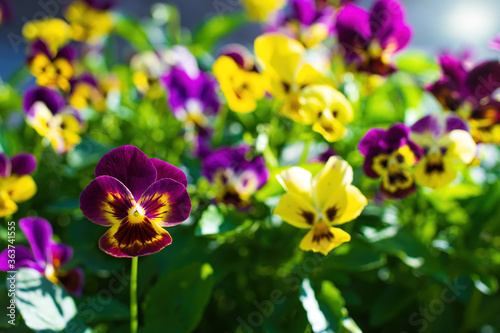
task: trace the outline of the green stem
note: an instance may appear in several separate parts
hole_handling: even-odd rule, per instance
[[[313,138],[311,137],[304,142],[304,148],[302,154],[300,158],[299,165],[303,165],[307,163],[308,153],[309,155],[309,149],[311,144],[313,140]]]
[[[138,261],[138,257],[132,257],[131,269],[130,290],[130,325],[131,333],[138,333],[138,316],[137,293],[137,283]]]

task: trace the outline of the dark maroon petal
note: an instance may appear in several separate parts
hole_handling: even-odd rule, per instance
[[[383,129],[379,128],[371,128],[360,141],[358,145],[358,148],[362,155],[367,156],[372,149],[380,146],[380,140],[385,137],[387,131]]]
[[[57,54],[56,58],[63,58],[67,60],[71,63],[76,59],[76,50],[70,45],[64,46],[66,47],[61,48]]]
[[[73,256],[73,249],[71,246],[59,243],[54,242],[52,241],[50,245],[50,247],[52,255],[52,263],[55,269],[57,270],[64,266],[70,261]]]
[[[309,26],[313,23],[316,17],[316,8],[314,0],[292,0],[292,5],[294,14],[294,18],[298,20],[302,24]]]
[[[420,134],[430,133],[436,138],[441,135],[443,131],[443,127],[439,120],[435,115],[429,115],[422,118],[415,123],[411,128],[412,132]]]
[[[338,35],[339,42],[343,48],[346,56],[348,60],[353,60],[368,47],[371,37],[369,22],[369,13],[364,9],[355,5],[347,4],[340,12],[337,18],[336,24],[336,28]]]
[[[383,40],[392,33],[394,26],[398,25],[402,23],[404,18],[404,9],[403,5],[399,2],[394,0],[379,0],[374,3],[371,9],[370,14],[369,22],[371,31],[373,37]]]
[[[130,222],[128,217],[121,221],[121,223],[115,227],[111,228],[99,239],[99,247],[105,252],[116,257],[134,257],[147,255],[155,253],[172,243],[172,239],[169,233],[144,215],[141,222]]]
[[[371,178],[378,178],[381,176],[373,170],[373,158],[379,154],[378,152],[374,152],[367,155],[363,164],[363,170],[366,175]]]
[[[144,209],[145,215],[153,222],[159,225],[168,227],[176,225],[184,221],[189,217],[191,210],[191,200],[184,185],[172,179],[161,179],[149,187],[140,199],[139,206]]]
[[[250,52],[247,48],[242,45],[238,44],[230,44],[225,46],[224,46],[220,52],[220,56],[227,56],[231,58],[242,68],[249,70],[253,67],[253,63],[252,56]]]
[[[424,154],[424,152],[422,148],[417,144],[413,141],[408,140],[407,145],[408,143],[408,146],[415,156],[415,164],[421,159]]]
[[[11,161],[5,154],[1,153],[0,154],[0,177],[6,178],[11,175],[12,166]]]
[[[47,264],[51,262],[50,244],[52,239],[52,228],[49,222],[43,218],[35,217],[28,217],[20,220],[19,222],[19,226],[29,242],[35,261],[39,266],[45,268]]]
[[[202,169],[202,175],[211,181],[212,181],[214,177],[218,170],[223,169],[228,169],[232,170],[237,174],[247,162],[246,157],[247,154],[250,150],[250,146],[242,145],[238,147],[225,147],[218,149],[214,151],[210,154],[203,160]]]
[[[13,20],[14,16],[14,12],[11,4],[10,1],[6,0],[0,0],[0,7],[1,17],[2,23],[9,23]]]
[[[116,4],[116,0],[84,0],[84,1],[88,6],[93,8],[97,10],[106,11],[112,9]]]
[[[48,58],[52,59],[54,56],[51,51],[47,44],[41,40],[35,40],[29,47],[27,60],[29,64],[37,55],[42,54],[46,55]]]
[[[10,258],[9,257],[9,253],[8,249],[6,249],[0,253],[0,271],[11,271],[16,270],[20,268],[32,268],[42,272],[44,271],[44,267],[42,267],[36,263],[32,253],[29,249],[22,245],[15,245],[15,266],[16,267],[12,268],[9,263]]]
[[[157,171],[157,180],[167,178],[175,180],[187,187],[188,181],[187,183],[187,178],[184,172],[178,168],[164,161],[157,159],[152,158],[150,159]]]
[[[454,84],[454,88],[459,91],[463,89],[467,75],[467,71],[464,66],[464,62],[462,59],[449,54],[444,54],[438,58],[439,62],[443,72],[444,76]]]
[[[460,118],[456,116],[449,116],[446,120],[446,127],[445,132],[450,132],[453,130],[460,130],[469,131],[467,124]]]
[[[48,88],[42,87],[37,87],[35,88],[28,89],[24,96],[23,104],[24,112],[29,116],[34,116],[34,111],[32,107],[34,103],[39,101],[45,104],[50,111],[54,114],[58,113],[65,106],[65,102],[63,97],[57,92]]]
[[[37,164],[36,158],[31,154],[27,154],[21,153],[23,154],[18,154],[12,157],[11,161],[12,165],[12,174],[15,174],[20,176],[23,175],[31,174],[36,168]]]
[[[61,283],[65,289],[67,291],[71,294],[78,297],[81,295],[85,281],[84,276],[84,271],[80,268],[75,268],[68,271],[61,271],[57,273],[57,278]]]
[[[500,88],[500,62],[496,61],[491,61],[485,62],[477,66],[472,70],[469,73],[466,80],[466,84],[473,102],[478,103],[481,99],[490,95],[497,89]]]
[[[426,90],[433,94],[440,104],[447,110],[455,111],[463,104],[463,99],[460,93],[459,88],[456,84],[449,79],[446,78],[438,81],[431,85],[426,87]]]
[[[381,146],[384,150],[388,150],[388,151],[396,149],[406,144],[411,131],[407,126],[401,123],[397,123],[389,128],[384,138],[380,142]]]
[[[100,176],[94,180],[85,188],[80,197],[80,208],[82,212],[91,222],[105,226],[111,226],[119,222],[129,214],[129,210],[137,205],[132,195],[125,185],[115,178],[108,176]]]
[[[115,149],[105,154],[99,162],[95,170],[96,177],[104,175],[114,177],[123,183],[133,195],[137,201],[145,190],[154,182],[156,181],[157,175],[156,169],[148,157],[136,147],[130,145],[126,145]]]
[[[381,38],[380,42],[383,49],[390,49],[394,52],[398,51],[405,47],[409,44],[412,34],[412,29],[407,25],[403,23],[394,25],[388,34]]]

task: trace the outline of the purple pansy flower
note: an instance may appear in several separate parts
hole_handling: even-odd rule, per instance
[[[84,275],[81,268],[76,268],[66,271],[62,269],[71,259],[73,255],[73,250],[71,246],[55,242],[52,238],[53,232],[51,225],[47,220],[37,217],[28,217],[19,220],[19,227],[26,237],[30,245],[30,248],[20,245],[15,245],[15,260],[11,260],[12,250],[6,249],[0,253],[0,270],[5,271],[12,271],[11,263],[15,265],[15,270],[22,268],[30,268],[38,271],[54,284],[60,284],[70,293],[80,297],[84,282]]]
[[[248,146],[243,145],[238,147],[225,147],[214,151],[204,158],[202,168],[202,174],[217,188],[216,201],[233,205],[241,209],[248,207],[250,203],[251,196],[265,184],[269,177],[269,172],[265,164],[265,159],[261,156],[251,158],[248,156],[251,152]]]
[[[0,152],[0,217],[3,217],[14,214],[18,209],[17,203],[21,203],[30,199],[34,196],[37,190],[36,184],[30,175],[36,168],[37,163],[34,155],[21,153],[10,158]]]
[[[365,158],[363,169],[367,176],[373,178],[382,178],[382,182],[380,188],[382,194],[388,198],[400,198],[408,195],[412,193],[416,190],[414,179],[410,168],[418,162],[423,153],[422,149],[414,142],[410,138],[411,129],[401,123],[397,123],[387,130],[376,128],[370,129],[361,140],[358,147],[361,153]]]
[[[49,141],[56,152],[61,153],[65,153],[73,149],[81,140],[80,135],[84,128],[84,122],[79,112],[75,109],[71,107],[66,107],[64,99],[58,92],[44,87],[36,87],[28,90],[25,94],[23,102],[24,111],[26,115],[27,121],[37,132],[41,136],[45,138]]]
[[[207,116],[215,115],[221,106],[216,92],[217,81],[206,73],[200,71],[196,76],[190,76],[186,70],[176,66],[170,69],[166,74],[161,77],[161,82],[168,92],[168,104],[172,112],[176,118],[198,128],[203,128],[208,126],[208,121]]]
[[[405,14],[403,5],[399,1],[393,0],[378,0],[373,5],[369,12],[362,8],[351,4],[346,5],[340,12],[337,18],[336,27],[338,34],[339,43],[343,47],[347,61],[356,63],[359,70],[381,75],[388,75],[396,70],[390,63],[390,56],[397,51],[405,47],[409,43],[412,32],[410,27],[405,21]]]
[[[471,132],[476,142],[493,143],[500,142],[500,134],[498,130],[500,126],[500,104],[492,95],[496,89],[500,88],[500,63],[497,61],[489,61],[483,62],[468,70],[461,59],[448,54],[440,56],[439,60],[442,70],[442,77],[436,82],[425,89],[432,93],[445,110],[456,112],[460,116],[468,120],[471,126]]]
[[[99,245],[104,252],[116,257],[135,257],[156,253],[171,243],[172,239],[169,233],[161,227],[174,226],[181,223],[187,219],[191,210],[191,201],[186,189],[187,183],[186,175],[179,169],[168,163],[158,159],[150,159],[144,153],[134,146],[127,145],[115,149],[106,154],[99,162],[95,170],[96,179],[91,182],[82,193],[80,197],[80,208],[84,214],[91,222],[111,228],[100,238]]]
[[[70,80],[71,88],[69,95],[69,104],[78,109],[82,109],[91,106],[98,112],[104,112],[106,109],[106,94],[101,90],[98,82],[90,73],[85,73],[75,79]]]
[[[289,8],[284,9],[277,13],[275,21],[265,29],[269,32],[278,32],[283,33],[298,40],[307,47],[312,47],[318,45],[330,35],[334,31],[335,8],[324,4],[320,5],[313,0],[291,0]]]
[[[96,10],[105,11],[107,11],[113,8],[116,4],[116,0],[83,0],[83,2],[87,4],[90,7]]]

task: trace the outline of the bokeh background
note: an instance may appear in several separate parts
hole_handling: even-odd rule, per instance
[[[444,50],[459,51],[470,48],[474,50],[473,55],[478,58],[483,58],[496,55],[486,47],[487,43],[500,31],[500,21],[497,16],[500,11],[500,0],[403,0],[407,10],[408,20],[414,29],[414,34],[410,48],[423,50],[432,54],[436,54]],[[12,46],[8,36],[20,35],[23,24],[42,12],[56,13],[56,16],[61,16],[63,5],[70,1],[64,0],[17,0],[12,2],[14,7],[16,18],[11,24],[0,27],[0,76],[5,79],[21,67],[24,61],[24,44],[20,44],[18,51]],[[183,25],[191,30],[196,28],[199,23],[212,16],[222,13],[240,10],[236,0],[175,0],[166,2],[175,5],[179,8]],[[149,14],[151,5],[161,1],[153,0],[117,0],[120,8],[124,11],[143,18]],[[250,47],[259,32],[258,24],[244,26],[223,42],[237,41]],[[370,6],[373,0],[363,0],[358,3],[363,6]]]

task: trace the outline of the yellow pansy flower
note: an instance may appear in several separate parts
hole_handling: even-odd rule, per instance
[[[97,38],[108,34],[112,30],[114,26],[112,14],[110,11],[93,8],[84,2],[82,1],[76,1],[68,7],[65,13],[65,17],[70,24],[71,30],[71,36],[75,41],[95,42]]]
[[[22,28],[23,37],[29,41],[42,40],[47,46],[52,54],[56,54],[61,47],[67,44],[70,38],[70,27],[64,20],[56,18],[47,18],[40,20],[27,22]]]
[[[327,162],[322,170],[314,178],[309,171],[299,167],[292,167],[282,172],[277,178],[287,193],[282,196],[273,213],[279,216],[286,222],[296,227],[310,230],[301,241],[300,248],[305,251],[320,252],[325,255],[342,243],[350,241],[350,235],[342,229],[335,227],[357,218],[367,204],[367,200],[357,187],[352,185],[353,174],[352,167],[345,161],[333,156]]]
[[[238,65],[234,59],[228,56],[220,56],[213,65],[213,72],[218,81],[225,96],[230,109],[236,112],[243,113],[248,113],[254,111],[257,106],[257,101],[265,97],[265,92],[261,75],[255,71],[248,71]]]

